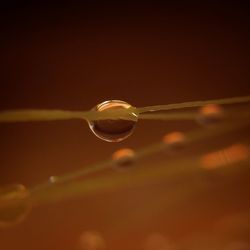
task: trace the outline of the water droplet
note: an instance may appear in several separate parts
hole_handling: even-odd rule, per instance
[[[57,176],[50,176],[49,178],[49,182],[53,184],[57,182],[58,178]]]
[[[163,138],[163,142],[169,149],[174,150],[178,150],[182,149],[185,145],[186,140],[186,136],[181,132],[179,132],[175,131],[177,132],[173,132],[166,134]]]
[[[16,184],[18,185],[12,185],[0,188],[0,227],[6,227],[15,225],[23,221],[24,220],[31,209],[31,204],[28,200],[29,195],[29,191],[22,185],[20,184]]]
[[[207,153],[201,157],[201,164],[202,168],[209,170],[218,169],[216,168],[225,167],[243,161],[247,160],[249,158],[250,154],[250,150],[248,146],[238,143],[240,144],[233,144],[232,146],[219,150],[209,153]]]
[[[89,121],[89,126],[93,133],[99,138],[105,141],[110,142],[119,142],[125,139],[130,136],[133,132],[138,119],[138,116],[131,110],[130,114],[129,112],[130,119],[107,119],[103,120]],[[93,110],[101,112],[106,111],[117,111],[126,109],[127,110],[131,109],[132,107],[131,105],[123,101],[117,100],[109,100],[111,101],[106,101],[101,103],[96,106]]]
[[[134,163],[135,157],[135,153],[132,149],[126,148],[118,150],[117,151],[113,153],[112,158],[117,166],[121,169],[121,168],[124,169],[128,167],[132,164]]]
[[[200,108],[198,117],[197,118],[198,122],[201,124],[206,125],[210,125],[220,121],[222,119],[223,115],[223,111],[222,107],[216,104],[209,104]]]
[[[106,245],[104,240],[100,233],[96,232],[93,232],[87,231],[82,233],[79,240],[79,244],[78,249],[81,250],[102,250],[106,249]]]

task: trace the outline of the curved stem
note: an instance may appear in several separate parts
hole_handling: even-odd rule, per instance
[[[91,166],[80,169],[74,172],[68,173],[64,175],[56,177],[55,184],[51,183],[48,181],[36,186],[31,189],[31,194],[34,199],[39,203],[39,202],[35,196],[41,194],[46,196],[46,190],[48,189],[59,188],[58,194],[61,198],[59,199],[63,199],[64,192],[60,192],[60,188],[65,189],[64,185],[56,185],[59,184],[65,184],[71,190],[70,183],[67,182],[72,182],[72,186],[77,179],[88,176],[88,175],[102,171],[111,167],[115,164],[115,160],[109,159],[108,160],[101,162]],[[191,144],[198,141],[203,140],[209,137],[213,137],[242,129],[243,129],[249,125],[249,120],[244,122],[237,122],[232,124],[224,123],[214,128],[203,130],[205,129],[201,129],[197,131],[191,132],[186,135],[187,141],[186,139],[186,144]],[[135,160],[141,159],[166,149],[166,145],[162,142],[157,143],[141,149],[136,152],[135,156]],[[79,186],[83,185],[80,189],[84,187],[87,189],[82,191],[86,193],[89,188],[92,189],[91,185],[93,183],[91,180],[89,185],[82,181],[77,181],[78,184],[76,189],[74,192],[78,193],[81,190],[77,190]]]

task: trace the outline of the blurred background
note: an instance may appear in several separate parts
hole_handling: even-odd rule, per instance
[[[126,101],[137,107],[200,100],[223,98],[250,94],[249,48],[250,40],[249,31],[250,19],[247,1],[230,1],[210,3],[179,3],[172,1],[165,3],[150,2],[138,3],[131,1],[114,3],[87,1],[81,4],[72,2],[59,5],[36,3],[30,4],[12,1],[1,5],[0,25],[1,29],[0,50],[0,109],[46,109],[87,110],[104,100],[117,99]],[[249,205],[244,196],[241,200],[220,201],[209,198],[207,202],[198,200],[184,203],[171,210],[159,209],[156,200],[165,195],[166,186],[162,184],[147,187],[121,190],[114,192],[95,195],[35,208],[23,223],[12,228],[0,229],[0,248],[5,250],[24,249],[48,250],[57,249],[64,250],[76,249],[82,232],[98,232],[103,238],[107,249],[147,249],[160,250],[177,249],[179,240],[184,238],[187,245],[195,239],[212,241],[211,225],[219,230],[232,227],[236,224],[243,223],[245,227],[249,226]],[[140,148],[160,140],[164,134],[173,130],[187,131],[199,127],[193,122],[139,121],[134,134],[122,143],[108,143],[100,140],[93,135],[85,122],[77,121],[50,122],[15,124],[0,124],[0,184],[21,183],[27,186],[32,186],[47,179],[52,175],[59,175],[108,158],[116,150],[123,147]],[[153,167],[165,157],[161,155],[151,161]],[[249,249],[236,244],[230,249]],[[156,247],[152,241],[160,242],[165,248],[161,246]],[[179,211],[173,217],[173,210]]]

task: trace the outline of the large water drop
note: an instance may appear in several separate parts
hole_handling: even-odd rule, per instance
[[[120,117],[122,118],[116,117],[112,118],[89,121],[89,126],[93,133],[99,138],[105,141],[110,142],[118,142],[122,141],[128,137],[132,134],[136,125],[138,119],[137,115],[134,111],[133,107],[129,104],[123,101],[117,100],[109,100],[111,101],[106,101],[99,104],[92,110],[100,112],[107,111],[126,111],[124,114],[128,117]]]

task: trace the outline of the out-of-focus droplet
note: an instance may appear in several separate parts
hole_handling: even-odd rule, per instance
[[[58,178],[57,176],[50,176],[49,178],[49,182],[53,184],[55,184],[57,182]]]
[[[176,246],[172,243],[170,243],[168,239],[164,236],[160,234],[156,233],[155,233],[151,235],[146,239],[146,241],[144,245],[144,249],[147,250],[176,250]]]
[[[163,138],[163,143],[171,150],[178,150],[184,147],[186,142],[186,136],[181,132],[173,132],[166,134]]]
[[[97,232],[85,231],[87,232],[83,232],[80,237],[78,247],[79,250],[102,250],[106,249],[106,245],[104,239],[101,235],[101,234]]]
[[[237,163],[246,160],[250,157],[250,151],[249,147],[243,144],[235,144],[231,146],[224,149],[209,153],[208,153],[201,157],[201,164],[202,168],[207,169],[209,170],[218,168]]]
[[[132,149],[126,148],[118,150],[117,151],[113,153],[112,158],[115,163],[117,167],[124,169],[130,166],[134,163],[135,157],[135,153]]]
[[[29,195],[29,191],[23,185],[19,184],[15,185],[12,185],[4,187],[0,187],[0,227],[6,227],[15,225],[23,221],[31,210],[31,204],[28,200]]]
[[[105,141],[110,142],[118,142],[122,141],[128,137],[132,134],[136,125],[138,118],[137,114],[135,114],[132,110],[130,114],[131,119],[108,119],[92,121],[89,121],[89,126],[93,133],[99,138]],[[133,107],[129,104],[123,101],[117,100],[109,100],[111,101],[106,101],[101,103],[96,106],[93,110],[101,112],[106,111],[124,110],[124,109],[128,110],[132,108]]]
[[[215,123],[221,120],[223,116],[223,110],[221,106],[216,104],[208,104],[200,108],[199,113],[197,118],[198,122],[204,125],[210,125]]]

